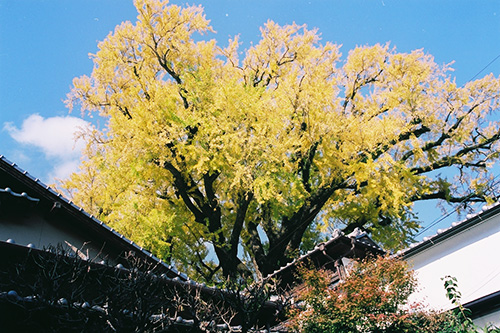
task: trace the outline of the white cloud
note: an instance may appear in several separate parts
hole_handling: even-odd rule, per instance
[[[75,141],[75,133],[83,128],[89,127],[89,123],[82,119],[70,116],[62,117],[56,117],[44,118],[37,114],[33,114],[23,121],[20,130],[11,123],[5,123],[4,128],[10,135],[15,140],[20,143],[33,145],[41,149],[47,157],[58,157],[62,159],[68,159],[68,157],[73,157],[80,156],[85,143],[81,140]]]
[[[33,114],[24,120],[20,128],[18,128],[11,123],[5,123],[3,128],[13,139],[19,143],[36,147],[41,150],[53,166],[49,178],[53,180],[55,176],[60,179],[66,178],[71,173],[77,170],[82,150],[85,146],[84,140],[76,138],[76,133],[90,126],[90,123],[80,118],[68,116],[64,117],[51,117],[45,118],[37,114]]]
[[[72,173],[77,171],[80,163],[79,159],[72,159],[74,160],[62,161],[63,162],[57,164],[50,173],[49,175],[49,179],[60,180],[68,179],[69,177]]]

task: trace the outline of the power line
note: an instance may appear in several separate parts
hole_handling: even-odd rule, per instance
[[[473,80],[486,69],[497,60],[500,58],[500,54],[499,54],[477,73],[470,79],[466,82],[469,82]]]
[[[451,215],[458,210],[456,208],[451,211],[446,213],[435,220],[432,223],[414,236],[419,236]],[[287,242],[293,235],[293,233],[290,233],[284,236],[282,239],[278,241],[278,243],[268,249],[268,254],[276,250],[282,243]],[[467,83],[473,80],[496,61],[500,58],[500,54],[499,54],[479,71],[470,79],[465,83]],[[302,227],[305,223],[309,222],[306,220],[298,225],[298,227]],[[260,262],[265,259],[262,257],[255,261]],[[500,175],[495,176],[493,180],[494,180],[500,176]],[[461,204],[467,199],[463,199],[460,203]],[[500,182],[500,181],[493,185],[494,186]],[[443,103],[440,107],[441,107],[445,104]]]
[[[457,209],[456,208],[452,211],[446,213],[434,221],[428,226],[418,233],[416,236],[418,236],[425,232],[448,217],[454,213]],[[293,232],[283,236],[283,238],[278,241],[278,243],[268,249],[268,254],[274,251],[281,245],[285,242],[288,242],[293,235]],[[470,79],[466,82],[469,82],[473,80],[497,60],[500,58],[500,54],[499,54],[485,66],[479,71]],[[302,227],[306,223],[310,223],[306,220],[298,225],[298,227]],[[257,259],[256,258],[257,262],[261,262],[265,258],[261,257],[261,258]],[[494,179],[498,178],[500,175],[497,175]],[[466,199],[459,203],[462,204]],[[439,107],[441,107],[445,104],[443,104]]]
[[[419,236],[441,222],[448,217],[457,211],[457,208],[454,208],[451,212],[446,212],[441,216],[435,220],[428,226],[415,235],[415,236]],[[499,54],[493,59],[465,83],[467,83],[473,80],[477,77],[485,70],[500,58],[500,54]],[[494,179],[498,178],[500,175],[497,175]],[[461,205],[465,200],[465,199],[460,202]]]
[[[474,290],[472,292],[468,292],[467,295],[467,296],[471,296],[472,295],[481,289],[492,281],[497,277],[500,275],[500,271],[495,273],[495,271],[494,271],[488,275],[495,274],[487,280]],[[498,269],[499,267],[495,268]]]
[[[416,237],[422,235],[422,234],[441,222],[445,219],[450,216],[458,210],[458,208],[454,208],[452,211],[446,212],[441,216],[435,220],[429,225],[423,229],[418,233],[415,235]],[[494,187],[500,183],[500,179],[497,181],[492,183],[491,187]],[[493,178],[493,181],[500,177],[500,174],[499,174]],[[458,204],[460,205],[466,201],[466,199],[464,199]]]

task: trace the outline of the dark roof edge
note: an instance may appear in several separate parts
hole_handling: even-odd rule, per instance
[[[155,271],[153,267],[153,270],[141,272],[144,274],[149,275],[172,286],[179,286],[194,290],[200,291],[209,296],[214,297],[218,297],[221,299],[227,299],[231,297],[235,297],[234,294],[227,290],[207,285],[203,283],[199,283],[193,280],[184,280],[180,277],[171,278],[166,274],[160,274],[162,271]],[[28,255],[34,253],[43,256],[60,256],[60,253],[52,252],[47,249],[40,249],[33,247],[22,245],[0,240],[0,256],[6,253],[17,255]],[[106,269],[126,272],[132,270],[131,268],[127,268],[120,264],[114,266],[92,260],[91,259],[87,260],[76,257],[71,257],[72,260],[87,263],[93,267],[102,267]],[[267,309],[272,309],[274,310],[279,307],[277,302],[267,301],[262,305]]]
[[[306,253],[297,258],[296,258],[285,265],[277,269],[273,272],[262,278],[262,280],[265,281],[272,279],[276,275],[301,261],[306,259],[314,253],[319,251],[323,247],[333,243],[342,239],[349,239],[341,231],[336,229],[333,234],[332,238],[325,242],[322,242],[318,244],[312,249]]]
[[[18,193],[17,193],[13,191],[8,187],[4,189],[1,189],[0,187],[0,193],[7,193],[7,194],[12,196],[12,197],[24,199],[30,202],[35,203],[39,202],[40,200],[37,198],[30,197],[26,192]]]
[[[403,259],[406,259],[421,252],[462,232],[487,220],[500,213],[500,202],[497,202],[490,206],[485,206],[481,212],[472,216],[465,220],[458,222],[454,222],[451,227],[431,237],[425,237],[423,241],[410,245],[410,247],[397,253],[396,255],[401,255]]]
[[[500,290],[482,297],[472,301],[463,304],[464,307],[472,311],[471,319],[476,319],[494,312],[500,309]]]
[[[354,245],[360,246],[366,249],[369,249],[380,254],[385,254],[384,250],[371,240],[366,233],[362,232],[358,227],[351,234],[345,235],[340,229],[335,229],[331,238],[325,242],[322,242],[318,244],[311,250],[299,257],[293,260],[287,264],[279,268],[265,277],[261,280],[266,281],[271,279],[283,271],[293,266],[299,262],[304,260],[313,254],[313,253],[323,251],[324,248],[332,244],[342,240],[346,242],[354,241]]]
[[[4,155],[0,155],[0,170],[3,170],[20,182],[28,187],[32,188],[37,194],[42,196],[46,199],[60,204],[69,214],[91,227],[101,231],[116,242],[122,244],[124,248],[137,253],[143,258],[149,261],[153,261],[160,264],[167,270],[178,276],[181,280],[188,280],[186,275],[177,271],[145,249],[134,242],[128,239],[92,215],[88,213],[53,189],[18,166],[4,157]]]

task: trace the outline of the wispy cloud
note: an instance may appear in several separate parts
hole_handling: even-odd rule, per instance
[[[71,160],[68,160],[62,161],[55,166],[52,170],[49,175],[49,179],[59,179],[61,180],[69,177],[70,174],[77,171],[80,163],[80,159],[75,159]]]
[[[37,114],[33,114],[24,120],[20,128],[18,128],[12,123],[4,123],[3,129],[8,132],[13,139],[19,143],[36,147],[42,151],[47,159],[53,160],[53,164],[50,178],[57,178],[62,179],[67,177],[71,173],[77,170],[78,165],[82,150],[86,144],[81,139],[76,140],[76,132],[88,127],[90,124],[83,119],[69,116],[63,117],[53,117],[45,118]]]

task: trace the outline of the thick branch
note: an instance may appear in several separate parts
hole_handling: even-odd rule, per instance
[[[208,227],[208,229],[213,235],[211,239],[216,254],[225,276],[231,276],[239,274],[246,274],[248,270],[237,256],[237,251],[233,251],[226,243],[221,224],[221,210],[215,197],[213,190],[213,183],[218,175],[217,173],[211,174],[206,174],[204,177],[207,196],[213,198],[209,201],[205,198],[192,179],[188,179],[174,166],[168,162],[164,162],[162,166],[171,173],[174,179],[174,184],[178,193],[189,210],[193,213],[196,222]],[[234,249],[237,249],[237,243]]]
[[[205,217],[201,209],[194,204],[189,194],[190,192],[190,186],[180,171],[175,168],[172,164],[168,162],[164,162],[161,166],[169,171],[172,175],[174,179],[174,184],[179,195],[188,208],[193,214],[197,222],[206,225]]]
[[[182,81],[180,75],[170,66],[170,62],[167,59],[170,50],[168,50],[162,55],[159,54],[157,50],[157,45],[154,47],[150,47],[153,52],[157,58],[158,62],[163,69],[172,77],[179,86],[179,94],[183,102],[185,109],[189,108],[189,104],[186,97],[187,92],[185,88],[182,87]]]
[[[463,121],[478,105],[474,105],[476,106],[471,107],[469,111],[465,114],[460,117],[458,117],[456,121],[447,131],[442,133],[440,137],[435,141],[429,142],[425,144],[422,148],[422,151],[428,151],[443,144],[444,141],[450,138],[451,138],[451,134],[458,128]],[[415,152],[414,151],[410,151],[403,155],[401,159],[404,161],[408,160],[409,158],[415,154]],[[446,120],[447,121],[448,120],[448,116]]]
[[[445,167],[456,165],[460,165],[472,167],[475,166],[481,166],[481,164],[473,163],[467,163],[462,161],[462,157],[472,152],[477,151],[481,149],[486,149],[493,143],[500,139],[500,131],[494,135],[480,143],[471,146],[465,147],[460,150],[453,155],[444,157],[430,164],[425,166],[412,168],[411,171],[415,174],[421,174]]]
[[[209,172],[205,173],[203,179],[204,177],[204,183],[205,191],[208,201],[211,206],[215,206],[217,204],[217,200],[215,196],[215,193],[213,188],[213,184],[220,174],[219,170],[210,174]]]
[[[127,107],[121,107],[121,106],[117,104],[118,109],[119,109],[121,113],[122,111],[122,114],[126,116],[129,120],[133,118],[132,117]]]
[[[252,257],[255,258],[255,262],[257,263],[258,268],[262,275],[267,275],[266,267],[270,268],[267,263],[268,256],[264,253],[264,249],[258,230],[257,231],[258,224],[253,221],[247,221],[247,230],[249,234],[249,237],[246,243],[248,250],[252,253]]]
[[[253,251],[261,272],[265,275],[270,273],[288,260],[287,257],[299,249],[304,233],[311,224],[334,192],[339,187],[335,186],[326,186],[316,191],[306,203],[295,213],[290,217],[283,217],[281,230],[273,243],[271,241],[268,253],[264,255],[261,244],[257,242],[260,238],[256,229],[257,224],[254,225],[254,239],[252,245],[256,246]]]
[[[418,194],[410,198],[411,201],[422,201],[427,200],[440,199],[445,200],[450,203],[478,202],[486,202],[486,197],[482,195],[475,193],[471,193],[466,195],[460,196],[453,196],[449,190],[440,190],[433,193],[425,194]]]
[[[387,143],[380,147],[375,151],[371,155],[372,159],[375,160],[395,145],[404,141],[406,141],[413,137],[417,138],[421,136],[426,133],[430,132],[430,128],[424,125],[406,132],[400,133],[396,139],[391,140]],[[420,124],[422,120],[414,120],[414,124]]]
[[[302,182],[304,187],[306,191],[310,193],[311,192],[310,175],[311,168],[314,157],[316,153],[317,148],[319,144],[319,142],[315,142],[309,149],[306,156],[305,156],[300,160],[299,165],[299,170],[302,176]]]
[[[199,260],[195,262],[191,262],[191,266],[193,266],[196,271],[202,276],[206,282],[212,282],[213,276],[220,270],[221,266],[219,265],[214,268],[212,268],[206,264],[201,256],[197,253],[196,254],[198,259]],[[202,267],[198,266],[201,265]]]
[[[145,98],[149,101],[151,98],[151,97],[147,91],[147,90],[142,81],[136,66],[134,64],[133,69],[134,75],[135,75],[140,84],[144,94]]]
[[[271,212],[272,208],[270,203],[267,203],[261,206],[261,212],[259,220],[260,220],[260,224],[265,232],[268,239],[271,247],[276,243],[278,235],[274,222],[273,223]],[[288,218],[284,217],[284,221]]]
[[[245,192],[239,195],[237,201],[237,208],[235,220],[230,240],[230,250],[236,257],[237,253],[238,245],[247,211],[250,203],[253,197],[253,193]]]
[[[297,217],[293,216],[295,226],[293,226],[294,231],[292,233],[288,247],[288,252],[293,251],[299,249],[304,234],[307,229],[322,209],[335,190],[332,187],[328,186],[324,187],[317,191],[316,195],[312,196],[311,198],[303,208],[303,211],[298,214]]]

